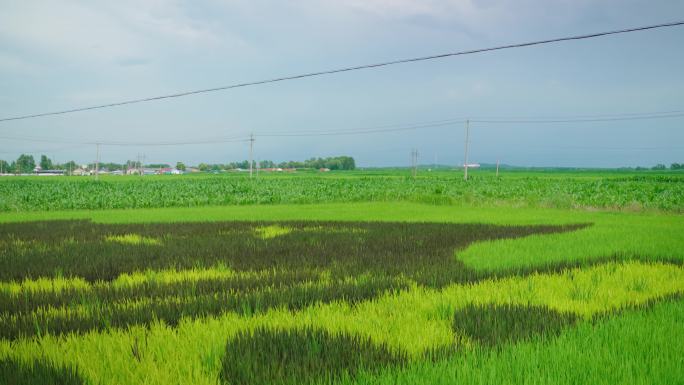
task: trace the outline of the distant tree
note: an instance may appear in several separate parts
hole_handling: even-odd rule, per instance
[[[210,167],[208,164],[204,163],[201,163],[198,165],[198,169],[201,171],[209,171]]]
[[[684,168],[684,164],[674,163],[672,163],[670,167],[671,170],[680,170],[680,169]]]
[[[170,165],[168,164],[163,164],[159,163],[161,164],[148,164],[144,166],[147,168],[157,169],[164,168],[170,168]]]
[[[273,161],[267,160],[263,160],[259,162],[259,167],[263,169],[266,168],[272,168],[276,167],[275,163]]]
[[[182,162],[177,162],[176,165],[176,169],[182,171],[186,171],[186,167],[184,163]]]
[[[665,170],[668,168],[663,164],[657,164],[657,165],[652,167],[652,170]]]
[[[53,167],[53,165],[52,160],[45,155],[41,155],[40,161],[39,165],[40,164],[41,169],[46,170],[52,169]]]
[[[345,170],[353,170],[356,168],[355,163],[355,161],[353,157],[343,156],[339,158],[341,158],[342,165],[342,169]]]
[[[74,170],[78,168],[78,165],[74,160],[67,162],[62,165],[67,174],[70,175],[72,174]]]
[[[32,155],[21,154],[16,161],[16,172],[21,173],[29,173],[33,172],[36,166],[35,161]]]
[[[9,173],[13,172],[13,170],[11,167],[10,163],[4,160],[0,160],[0,174]]]

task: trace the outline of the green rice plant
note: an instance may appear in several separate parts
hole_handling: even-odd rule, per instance
[[[239,385],[262,384],[267,385],[333,384],[344,378],[352,378],[359,370],[372,371],[382,368],[401,366],[408,362],[408,357],[401,353],[390,351],[385,345],[373,343],[370,339],[344,333],[333,334],[327,331],[309,328],[281,330],[260,327],[254,330],[239,333],[228,340],[222,363],[221,378],[224,384]]]
[[[457,336],[465,336],[487,346],[494,346],[526,340],[536,337],[546,337],[558,335],[564,327],[570,326],[577,322],[578,318],[574,313],[562,313],[551,309],[545,306],[506,304],[500,305],[494,304],[486,305],[469,305],[456,311],[453,318],[453,326]]]
[[[630,215],[607,213],[593,216],[594,225],[572,232],[538,235],[534,234],[524,238],[485,240],[479,241],[456,253],[456,258],[472,269],[486,273],[525,271],[532,269],[544,270],[551,266],[565,265],[570,266],[586,266],[600,262],[622,260],[663,261],[680,264],[684,263],[684,237],[679,236],[684,230],[684,221],[682,216],[646,215]]]
[[[293,285],[277,287],[269,286],[246,291],[226,290],[220,285],[201,286],[198,290],[184,293],[163,286],[156,293],[132,290],[135,295],[126,295],[132,291],[108,291],[106,286],[99,292],[105,296],[97,296],[98,292],[61,294],[57,296],[35,294],[6,299],[8,304],[0,314],[0,337],[11,339],[25,338],[48,333],[58,335],[72,333],[84,333],[95,330],[103,331],[112,328],[124,328],[136,325],[146,325],[161,320],[174,327],[184,318],[200,318],[219,315],[230,311],[250,316],[276,308],[296,310],[318,303],[341,301],[351,304],[397,290],[408,288],[408,283],[393,278],[373,277],[316,283],[309,282]]]
[[[22,280],[26,278],[52,277],[58,272],[68,277],[81,277],[89,281],[117,279],[121,274],[147,270],[205,268],[222,265],[237,271],[327,269],[336,279],[370,272],[388,275],[406,274],[425,285],[442,286],[452,282],[478,279],[478,274],[474,274],[452,258],[453,250],[462,248],[477,240],[519,237],[537,233],[548,233],[577,230],[585,225],[543,226],[499,226],[474,224],[319,222],[296,221],[274,223],[268,222],[160,223],[136,224],[96,224],[85,221],[55,221],[0,224],[0,279]],[[330,231],[309,231],[323,226]]]
[[[77,369],[70,366],[56,366],[44,359],[36,359],[27,362],[12,358],[2,358],[0,361],[0,379],[3,384],[12,385],[82,385],[87,383],[81,377]]]
[[[516,384],[549,384],[566,385],[589,384],[603,385],[622,384],[680,384],[684,375],[684,345],[676,342],[684,340],[684,330],[681,326],[681,321],[684,317],[684,301],[680,298],[671,298],[649,307],[594,321],[581,321],[574,327],[563,329],[555,339],[532,339],[514,344],[503,345],[498,349],[478,348],[437,361],[426,361],[414,362],[401,369],[387,369],[380,372],[358,372],[356,378],[341,381],[345,385],[455,385]]]
[[[109,385],[148,383],[152,385],[189,384],[214,385],[219,378],[227,340],[238,333],[262,327],[278,330],[310,328],[327,331],[332,334],[344,333],[370,339],[375,344],[383,344],[392,352],[405,353],[409,358],[408,369],[447,362],[452,362],[459,357],[484,357],[494,353],[488,347],[485,354],[478,343],[457,335],[452,327],[454,311],[475,304],[510,304],[546,306],[558,312],[571,312],[582,319],[576,327],[591,329],[653,304],[657,304],[673,293],[684,292],[684,269],[675,265],[626,262],[574,269],[564,273],[551,273],[483,280],[477,283],[453,284],[439,290],[415,285],[405,290],[387,293],[353,304],[342,301],[314,304],[295,311],[279,308],[249,315],[229,312],[207,317],[184,317],[174,326],[160,320],[152,320],[145,325],[103,329],[98,331],[57,335],[48,332],[32,338],[0,339],[0,357],[14,357],[27,360],[43,356],[60,365],[77,365],[87,379]],[[660,338],[647,353],[654,358],[642,355],[633,361],[633,370],[643,373],[645,365],[675,368],[678,361],[655,348],[665,342]],[[596,294],[588,301],[571,300],[569,284],[596,286]],[[507,351],[509,346],[529,346],[531,350],[542,349],[575,328],[567,328],[557,338],[523,341],[502,346],[500,350]],[[474,383],[488,377],[488,367],[482,370],[458,367],[457,371]],[[399,376],[396,381],[411,384],[410,371],[404,379],[401,367],[393,367],[385,377],[385,370],[376,373],[387,383],[392,383],[391,376]],[[635,292],[628,287],[641,278],[647,282],[644,292]],[[508,357],[492,369],[510,373],[509,362],[516,362]],[[437,382],[450,368],[442,368],[426,378]],[[534,381],[536,371],[510,380],[515,382]],[[676,327],[669,324],[656,326],[658,333],[671,333]],[[358,381],[376,383],[360,371],[355,374]],[[462,341],[460,354],[450,349],[456,340]],[[430,359],[430,352],[455,352]],[[139,359],[131,352],[137,338]],[[617,346],[608,339],[600,343],[606,347]],[[670,345],[661,348],[669,354],[673,351]],[[616,358],[625,361],[622,353],[614,353]],[[646,328],[641,339],[653,332]],[[561,364],[558,357],[549,367]],[[592,339],[585,334],[581,337],[589,343]],[[641,325],[637,323],[635,332],[641,333]],[[581,354],[581,350],[567,352],[573,355]],[[668,378],[660,372],[654,378]],[[419,383],[425,379],[419,377],[412,380]],[[539,368],[532,363],[527,368]],[[665,339],[671,346],[672,339]]]

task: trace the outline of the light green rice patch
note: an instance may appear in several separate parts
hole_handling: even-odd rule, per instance
[[[110,283],[114,288],[133,287],[148,283],[167,284],[177,283],[178,282],[227,279],[238,276],[257,275],[260,273],[252,272],[237,273],[225,265],[219,265],[209,268],[196,268],[180,270],[171,269],[157,270],[153,270],[149,269],[141,272],[123,273]]]
[[[59,293],[65,290],[75,289],[78,290],[88,290],[91,288],[91,284],[79,277],[67,278],[57,276],[59,277],[50,278],[26,279],[20,282],[13,281],[5,282],[0,282],[0,292],[14,295],[18,295],[22,293],[47,292],[54,292]]]
[[[368,230],[360,228],[354,227],[338,227],[340,228],[335,227],[317,226],[306,226],[301,229],[301,231],[308,232],[319,232],[329,234],[363,234],[368,233]]]
[[[161,245],[161,240],[149,237],[145,237],[138,234],[126,234],[124,235],[110,235],[105,237],[105,241],[109,242],[113,242],[122,244],[139,245]]]
[[[260,238],[265,240],[274,238],[285,235],[290,233],[294,230],[288,227],[284,227],[279,225],[271,225],[267,226],[262,226],[256,227],[254,231],[256,235]]]

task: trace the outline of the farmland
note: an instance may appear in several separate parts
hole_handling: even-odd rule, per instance
[[[483,170],[466,183],[459,176],[445,172],[423,175],[414,180],[394,171],[320,175],[264,176],[252,181],[242,175],[154,178],[52,179],[21,178],[0,180],[0,377],[12,383],[134,384],[312,384],[677,383],[684,377],[684,348],[677,341],[684,339],[684,236],[684,178],[679,174],[566,173],[519,173],[498,178]]]
[[[681,211],[684,205],[684,174],[677,172],[664,173],[594,172],[565,173],[512,171],[498,179],[493,172],[483,170],[471,173],[471,180],[466,183],[457,172],[422,172],[417,179],[410,178],[406,171],[390,171],[379,172],[342,172],[329,176],[306,172],[290,175],[263,174],[253,181],[244,174],[210,175],[187,175],[175,177],[104,177],[98,182],[86,177],[59,178],[48,180],[32,177],[3,178],[0,182],[0,211],[53,211],[57,210],[219,206],[224,205],[327,203],[333,202],[404,201],[433,204],[510,205],[529,207],[623,209],[632,210],[649,209],[654,210]]]

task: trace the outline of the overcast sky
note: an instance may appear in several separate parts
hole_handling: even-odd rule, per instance
[[[635,0],[418,0],[274,1],[252,0],[220,1],[58,1],[0,0],[0,117],[46,112],[347,66],[681,20],[684,16],[683,1]],[[408,165],[412,147],[419,149],[421,163],[462,164],[464,137],[462,124],[419,130],[351,136],[258,138],[259,133],[350,129],[468,117],[592,115],[684,110],[684,26],[665,29],[435,60],[217,92],[161,101],[18,121],[0,122],[0,136],[28,136],[74,142],[113,141],[180,141],[256,134],[255,155],[258,159],[299,160],[315,156],[352,155],[364,166]],[[631,166],[684,161],[684,117],[626,122],[554,124],[473,124],[471,161],[536,166]],[[180,146],[101,147],[102,161],[122,162],[144,152],[149,162],[224,163],[248,158],[248,144],[239,142]],[[95,159],[95,146],[0,139],[0,159],[15,159],[22,152],[81,162]]]

